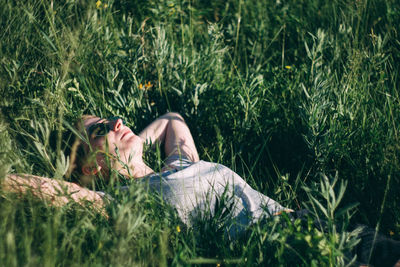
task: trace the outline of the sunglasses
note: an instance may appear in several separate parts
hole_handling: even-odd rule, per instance
[[[125,120],[122,118],[118,116],[116,116],[112,117],[106,118],[107,122],[98,123],[91,125],[88,129],[88,136],[92,138],[102,137],[107,135],[111,130],[111,128],[109,122],[111,121],[115,121],[119,119],[121,119],[123,124],[125,125]]]

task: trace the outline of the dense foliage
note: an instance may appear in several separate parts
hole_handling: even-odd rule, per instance
[[[224,164],[237,172],[251,185],[267,195],[294,209],[308,208],[329,222],[326,232],[312,226],[312,220],[291,224],[285,215],[251,228],[242,239],[232,240],[224,235],[223,226],[217,218],[204,218],[194,229],[181,225],[174,212],[135,185],[129,197],[110,192],[120,201],[109,206],[109,221],[89,209],[72,205],[64,208],[51,208],[30,197],[20,199],[2,192],[0,200],[0,262],[7,266],[24,265],[119,265],[216,264],[325,265],[336,266],[350,262],[349,250],[354,244],[356,233],[346,232],[349,223],[365,223],[397,238],[400,234],[400,147],[399,44],[400,2],[393,0],[322,1],[318,0],[264,0],[190,1],[182,0],[142,1],[114,0],[106,1],[0,0],[0,176],[14,171],[62,179],[68,164],[65,120],[71,123],[82,114],[118,115],[126,118],[131,129],[138,132],[154,119],[168,111],[181,112],[191,129],[202,159]],[[148,155],[148,161],[157,161],[157,155]]]

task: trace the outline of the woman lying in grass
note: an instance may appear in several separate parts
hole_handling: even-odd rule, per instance
[[[93,116],[83,116],[83,134],[87,135],[90,146],[81,141],[80,148],[85,152],[76,160],[70,160],[76,163],[76,168],[82,173],[80,183],[87,184],[90,179],[100,176],[109,178],[110,167],[117,171],[127,179],[135,179],[147,182],[151,190],[158,191],[166,202],[175,207],[183,222],[191,225],[191,219],[195,218],[197,213],[206,209],[213,210],[217,199],[226,198],[232,210],[232,215],[237,223],[235,231],[240,231],[245,227],[266,215],[277,214],[283,211],[290,211],[271,199],[251,188],[244,180],[231,170],[222,165],[198,160],[199,156],[189,129],[181,116],[176,113],[168,113],[153,122],[138,135],[134,134],[124,123],[122,119],[117,117],[105,119]],[[104,193],[92,191],[72,183],[29,175],[9,175],[5,182],[6,190],[24,192],[30,187],[32,194],[49,201],[54,205],[62,205],[70,201],[62,192],[70,196],[72,200],[82,204],[86,201],[94,202],[96,208],[104,212]],[[146,142],[153,145],[163,143],[166,157],[164,169],[160,173],[156,173],[144,163],[142,156],[143,146]],[[71,153],[75,155],[80,153]]]
[[[93,116],[83,116],[83,132],[88,138],[88,144],[82,143],[78,146],[84,151],[83,157],[76,159],[76,168],[83,174],[81,182],[85,183],[90,178],[101,177],[109,177],[111,169],[116,170],[127,179],[134,179],[139,182],[144,181],[150,190],[158,192],[166,202],[175,208],[184,223],[191,225],[198,215],[205,211],[214,211],[217,206],[223,203],[234,223],[226,232],[234,236],[241,232],[248,226],[268,216],[292,211],[250,187],[241,177],[225,166],[200,160],[195,144],[189,129],[180,115],[176,113],[167,113],[150,124],[138,135],[134,134],[124,123],[122,119],[117,117],[106,119]],[[94,203],[93,207],[106,216],[105,205],[105,193],[90,190],[72,183],[29,175],[9,175],[4,182],[3,187],[9,191],[25,193],[29,187],[32,194],[54,205],[63,205],[72,200],[82,205],[86,202]],[[164,143],[165,165],[160,173],[155,173],[142,159],[143,146],[145,143],[154,145]],[[387,257],[392,257],[389,264],[393,265],[400,257],[400,243],[394,241],[381,238],[385,243]],[[364,250],[358,254],[366,254]],[[78,153],[72,153],[72,158]],[[78,149],[73,147],[73,151]]]
[[[108,151],[116,160],[110,164],[128,179],[137,178],[147,178],[142,180],[149,184],[150,189],[158,191],[166,202],[175,207],[182,220],[187,224],[191,224],[191,219],[196,217],[196,213],[206,209],[214,210],[216,200],[224,195],[233,207],[232,214],[239,229],[257,220],[265,214],[264,209],[270,214],[275,214],[287,210],[273,200],[254,190],[241,178],[231,170],[222,165],[198,160],[199,156],[189,129],[180,115],[176,113],[168,113],[156,120],[143,130],[139,135],[135,135],[123,122],[119,117],[106,120],[95,117],[85,117],[84,125],[89,137],[91,148],[98,151]],[[163,143],[166,157],[165,165],[160,174],[156,173],[143,162],[142,153],[144,143],[154,144]],[[103,177],[107,177],[109,172],[104,153],[96,153],[96,159],[93,163],[89,161],[80,167],[84,175],[94,175],[101,173]]]

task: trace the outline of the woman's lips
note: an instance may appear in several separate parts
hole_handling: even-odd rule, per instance
[[[124,137],[132,133],[130,130],[128,130],[124,132],[121,136],[120,140],[122,140],[124,138],[126,138]]]

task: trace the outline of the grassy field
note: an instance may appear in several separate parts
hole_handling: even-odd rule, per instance
[[[349,251],[355,245],[357,234],[348,230],[349,223],[365,223],[396,239],[400,239],[400,99],[399,92],[400,76],[400,2],[395,0],[307,0],[250,0],[202,1],[190,0],[146,1],[114,0],[106,1],[0,0],[0,177],[16,172],[34,174],[62,180],[69,163],[65,138],[66,122],[73,123],[81,114],[116,115],[124,117],[133,131],[138,132],[154,119],[168,111],[176,111],[184,116],[192,132],[202,159],[224,164],[234,170],[255,188],[292,209],[309,208],[313,213],[306,226],[300,227],[300,220],[291,225],[285,215],[251,228],[242,238],[233,240],[224,235],[224,220],[206,217],[193,228],[181,225],[176,213],[138,185],[133,185],[129,198],[107,189],[118,201],[109,206],[109,221],[89,208],[71,205],[61,208],[50,207],[29,196],[23,199],[0,191],[0,266],[54,266],[207,265],[342,266],[352,261]],[[319,216],[329,223],[324,233],[312,226],[312,219]],[[159,169],[160,159],[156,153],[149,151],[145,158]]]

